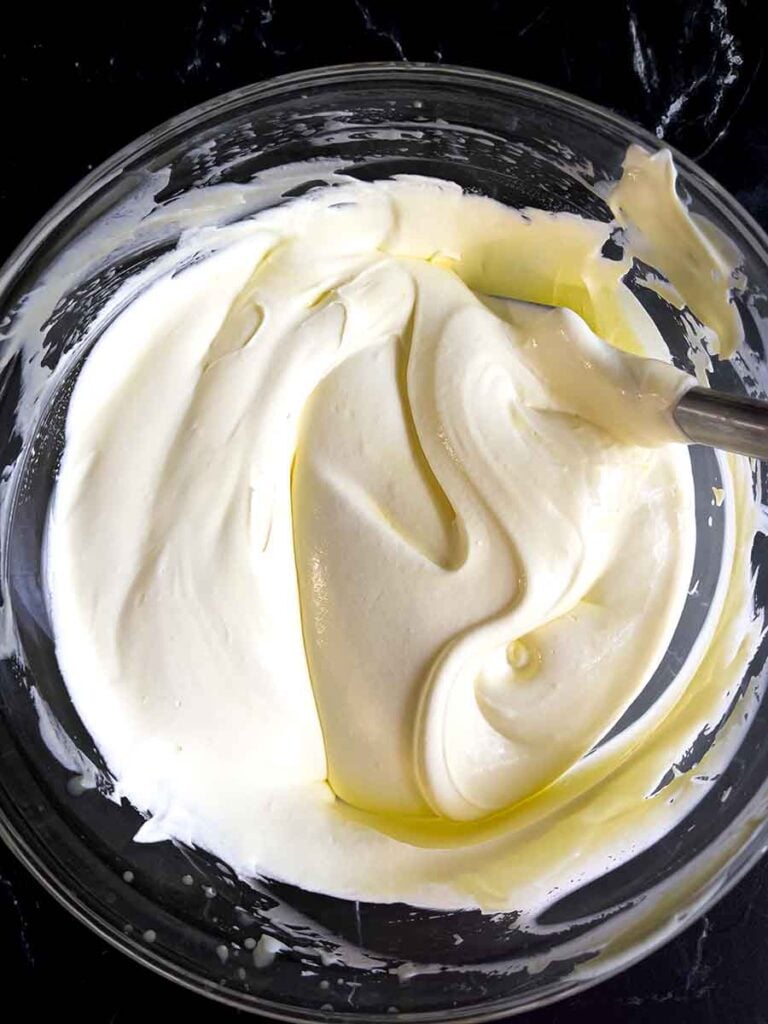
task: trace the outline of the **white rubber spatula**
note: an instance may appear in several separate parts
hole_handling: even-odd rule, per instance
[[[666,406],[678,428],[688,441],[768,461],[768,402],[714,390],[693,384],[694,377],[687,375],[693,386],[685,387],[686,374],[673,370],[678,376],[678,395],[672,404]],[[581,343],[594,355],[597,366],[602,362],[601,353],[611,352],[615,360],[618,351],[592,331],[590,327],[574,312],[565,308],[488,294],[484,299],[491,302],[494,311],[511,309],[515,312],[508,322],[524,329],[531,329],[530,315],[547,317],[551,314],[571,316],[566,329],[582,332]],[[579,355],[567,367],[559,366],[558,373],[572,376],[578,372]],[[650,364],[657,361],[640,356],[622,354],[621,358]],[[663,399],[664,389],[658,396]],[[583,365],[593,365],[582,360]]]

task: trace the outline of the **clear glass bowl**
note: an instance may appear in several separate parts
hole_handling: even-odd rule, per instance
[[[169,978],[238,1007],[294,1021],[489,1020],[571,994],[627,966],[675,934],[732,886],[768,843],[764,812],[768,798],[768,713],[762,704],[727,769],[682,825],[624,866],[553,905],[533,933],[517,930],[514,915],[424,911],[402,905],[354,904],[267,881],[244,884],[212,856],[168,842],[140,846],[131,840],[143,820],[135,811],[89,788],[88,760],[99,768],[100,758],[67,697],[57,666],[42,581],[42,541],[49,499],[63,442],[62,427],[72,383],[97,330],[99,311],[120,284],[173,249],[185,227],[221,217],[221,185],[250,182],[257,174],[267,183],[230,217],[301,192],[326,174],[326,164],[305,165],[298,173],[264,172],[306,159],[329,158],[352,174],[371,179],[406,172],[444,177],[508,203],[608,218],[600,184],[617,176],[628,143],[659,146],[650,134],[597,107],[549,89],[495,74],[440,66],[360,65],[309,71],[238,90],[173,119],[128,147],[84,180],[39,224],[8,261],[0,278],[0,507],[1,513],[0,834],[32,872],[73,913],[114,945]],[[693,206],[740,247],[749,286],[739,303],[746,327],[745,358],[716,368],[718,385],[764,396],[768,260],[765,236],[738,204],[689,160],[677,155],[681,181]],[[722,522],[717,520],[696,553],[703,585],[689,603],[668,657],[679,657],[694,642],[707,601],[718,579]],[[710,486],[718,480],[714,455],[693,449],[701,516],[712,514]],[[657,299],[651,310],[684,359],[679,320]],[[755,602],[765,604],[765,549],[755,546]],[[262,932],[284,940],[276,957],[263,956]],[[744,680],[745,689],[763,674],[764,650]],[[653,685],[664,686],[664,665]],[[346,964],[334,955],[344,945]]]

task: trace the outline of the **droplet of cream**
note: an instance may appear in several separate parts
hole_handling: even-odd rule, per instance
[[[405,962],[397,967],[394,972],[397,976],[400,983],[405,983],[420,973],[420,968],[415,964],[411,962]]]
[[[66,787],[70,796],[78,797],[91,790],[96,789],[96,780],[88,775],[82,774],[74,776],[67,780]]]
[[[272,936],[263,933],[261,937],[253,950],[253,958],[254,966],[260,969],[268,967],[273,963],[276,955],[286,949],[285,945],[277,939]]]

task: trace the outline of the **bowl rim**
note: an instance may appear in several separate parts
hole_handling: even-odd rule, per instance
[[[433,84],[497,87],[500,93],[537,100],[544,106],[578,112],[585,119],[619,130],[624,136],[656,151],[667,148],[672,154],[676,165],[735,228],[761,262],[768,264],[768,233],[725,188],[691,159],[648,130],[598,104],[544,84],[482,68],[433,62],[384,61],[347,63],[313,67],[260,80],[218,95],[171,117],[129,142],[83,177],[35,223],[0,266],[0,300],[36,250],[40,249],[60,224],[96,192],[152,148],[191,127],[201,127],[216,116],[301,88],[385,79],[390,76],[428,80]],[[43,888],[77,920],[122,953],[166,979],[230,1007],[288,1022],[307,1022],[321,1019],[328,1022],[391,1021],[392,1014],[347,1013],[288,1007],[254,995],[247,1004],[230,992],[173,964],[104,922],[52,873],[42,857],[32,849],[0,807],[0,839]],[[442,1022],[451,1019],[471,1024],[517,1015],[581,993],[624,971],[660,948],[701,917],[743,877],[768,848],[768,820],[761,814],[759,823],[732,856],[727,857],[707,881],[690,914],[676,918],[667,926],[638,939],[620,955],[606,959],[604,970],[557,991],[558,981],[524,1006],[508,1007],[505,998],[446,1011],[403,1011],[396,1016],[404,1022]],[[750,813],[766,788],[765,783],[722,835],[736,831]]]
[[[530,80],[476,67],[430,62],[382,61],[378,62],[355,62],[315,67],[272,77],[227,91],[170,117],[127,143],[77,182],[26,233],[0,266],[0,295],[5,291],[20,260],[70,213],[74,205],[83,201],[98,187],[102,186],[129,161],[138,159],[152,146],[190,126],[226,110],[232,111],[259,98],[266,99],[294,87],[323,85],[341,79],[371,80],[388,75],[426,77],[461,84],[496,85],[500,90],[536,97],[549,106],[568,106],[596,122],[607,123],[655,150],[669,149],[677,167],[684,170],[739,228],[762,259],[768,262],[768,233],[744,207],[712,176],[678,149],[647,129],[605,107],[560,89]]]

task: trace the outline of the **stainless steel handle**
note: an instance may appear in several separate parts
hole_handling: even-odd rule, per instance
[[[768,459],[768,402],[729,394],[699,387],[693,387],[683,394],[673,412],[675,422],[690,441],[761,459]]]

